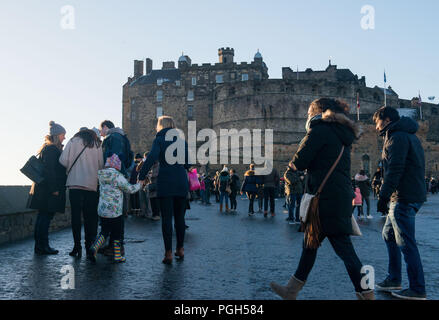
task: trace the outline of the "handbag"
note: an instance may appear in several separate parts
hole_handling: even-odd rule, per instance
[[[42,160],[33,155],[29,159],[25,164],[20,170],[22,173],[35,183],[38,184],[42,183],[44,179],[44,165]]]
[[[362,233],[356,220],[352,214],[351,218],[352,228],[352,236],[362,236]]]
[[[300,207],[300,219],[302,223],[302,226],[305,230],[305,239],[306,247],[312,249],[317,249],[320,245],[320,241],[319,237],[321,226],[320,227],[319,210],[319,198],[324,186],[340,160],[344,151],[344,146],[342,146],[340,153],[316,192],[316,194],[305,193],[302,199]]]

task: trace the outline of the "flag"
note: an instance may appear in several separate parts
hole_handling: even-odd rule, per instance
[[[422,103],[421,95],[420,94],[420,90],[419,92],[419,97],[418,95],[419,99],[419,105],[423,104]]]
[[[388,82],[387,81],[386,78],[386,74],[384,70],[384,83]]]
[[[361,109],[360,108],[359,93],[358,94],[357,92],[357,109]]]

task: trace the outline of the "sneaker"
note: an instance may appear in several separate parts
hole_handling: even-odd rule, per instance
[[[368,215],[367,218],[368,219],[373,219],[373,216],[372,215]]]
[[[289,220],[288,224],[290,225],[294,225],[297,223],[293,220]]]
[[[390,293],[393,295],[391,296],[393,296],[400,299],[411,300],[427,300],[426,294],[420,294],[410,289],[405,289],[400,291]]]
[[[387,278],[385,280],[377,284],[376,285],[377,290],[383,291],[400,290],[402,289],[401,283],[396,281],[393,281]]]
[[[288,221],[294,221],[289,217],[284,220]]]
[[[160,220],[160,216],[152,216],[151,220],[152,219],[154,221],[159,221]]]
[[[248,215],[250,216],[254,216],[255,213],[253,212],[249,212]]]

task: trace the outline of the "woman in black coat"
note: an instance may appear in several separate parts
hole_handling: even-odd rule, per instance
[[[49,246],[48,234],[50,223],[56,212],[65,213],[66,189],[66,168],[59,163],[59,158],[61,154],[66,131],[62,126],[52,121],[50,123],[50,133],[45,138],[45,142],[40,150],[39,154],[44,166],[44,179],[42,183],[32,185],[30,193],[31,197],[30,199],[29,208],[38,210],[38,213],[35,226],[35,253],[43,255],[48,254],[56,254],[59,252]]]
[[[159,161],[159,169],[157,179],[156,187],[162,218],[162,231],[165,248],[165,257],[162,262],[166,264],[171,264],[173,259],[172,254],[172,217],[174,217],[177,240],[175,256],[181,259],[184,257],[184,251],[185,221],[184,216],[187,206],[187,197],[189,190],[189,184],[187,170],[189,167],[188,162],[188,149],[187,144],[184,140],[181,145],[184,149],[184,157],[179,160],[180,154],[177,154],[178,148],[173,153],[167,154],[167,148],[173,144],[178,142],[176,136],[172,141],[166,140],[166,133],[175,127],[174,121],[171,117],[163,116],[158,119],[157,128],[157,133],[151,149],[139,173],[139,181],[143,183],[149,171],[156,161]],[[169,163],[173,160],[177,160],[177,163]],[[168,157],[176,157],[177,159],[168,159]]]
[[[340,160],[321,192],[319,204],[319,214],[321,229],[318,238],[321,242],[327,237],[338,256],[343,260],[359,299],[374,299],[373,290],[361,287],[361,275],[362,264],[356,254],[350,238],[352,231],[352,188],[350,175],[351,163],[350,155],[352,142],[360,136],[360,131],[354,122],[347,117],[349,108],[345,103],[326,98],[321,98],[312,102],[308,110],[307,133],[292,160],[292,164],[300,171],[307,170],[308,176],[307,193],[315,194],[331,167],[335,163],[344,145],[344,150]],[[298,293],[304,285],[316,259],[317,249],[307,248],[305,241],[299,265],[294,275],[285,287],[271,282],[272,289],[284,299],[295,299]],[[335,300],[338,297],[330,297]]]

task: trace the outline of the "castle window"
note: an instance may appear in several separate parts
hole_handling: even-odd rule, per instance
[[[207,82],[209,79],[209,74],[207,73],[205,75],[204,73],[204,78]]]
[[[230,87],[229,90],[229,96],[235,95],[235,91],[236,92],[234,87]]]
[[[231,80],[235,80],[236,78],[236,74],[237,73],[234,72],[230,73],[230,78]]]
[[[370,170],[369,171],[370,163],[370,157],[366,154],[365,153],[362,157],[362,164],[363,170],[367,173],[365,174],[369,174]]]
[[[163,116],[163,108],[160,106],[159,105],[156,109],[156,117],[158,118],[162,116]]]
[[[132,121],[136,119],[136,115],[135,111],[131,111],[130,118],[131,122]]]
[[[187,96],[187,101],[194,101],[194,92],[193,90],[189,90]]]
[[[261,80],[261,75],[259,73],[255,73],[254,75],[254,79],[257,80]]]
[[[163,92],[162,90],[158,90],[156,93],[156,101],[161,102],[163,99]]]
[[[196,86],[197,84],[197,78],[196,77],[192,77],[192,86]]]
[[[208,106],[208,114],[209,118],[213,118],[213,106],[214,105],[210,104]]]
[[[187,110],[187,114],[188,120],[192,120],[193,118],[193,105],[188,105]]]
[[[247,73],[243,73],[245,74],[242,74],[241,79],[243,81],[248,81],[249,77]]]
[[[163,78],[159,78],[158,80],[157,78],[157,85],[161,86],[163,83]]]
[[[175,83],[176,86],[180,86],[181,85],[181,81],[180,80],[176,80]]]
[[[216,75],[216,83],[223,83],[224,82],[223,79],[223,75]]]
[[[132,99],[131,101],[131,105],[134,105],[135,103],[135,99]]]

